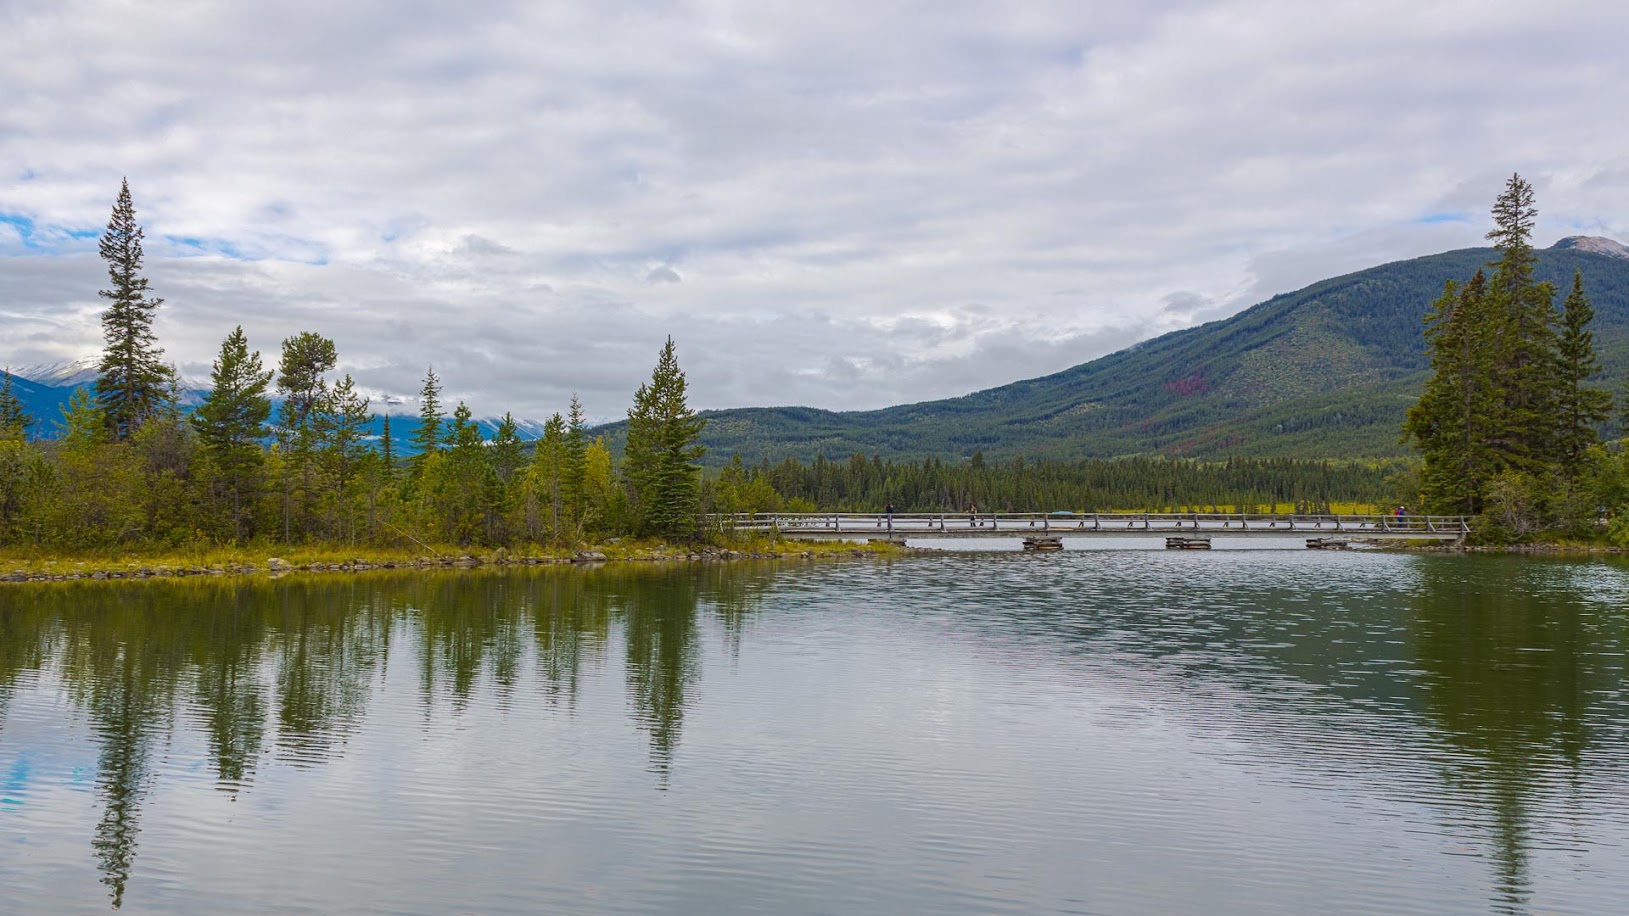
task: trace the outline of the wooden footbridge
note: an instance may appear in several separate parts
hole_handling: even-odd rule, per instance
[[[871,539],[897,541],[951,538],[1012,538],[1040,544],[1078,537],[1117,538],[1166,537],[1168,546],[1207,546],[1211,538],[1306,538],[1309,547],[1340,546],[1351,540],[1414,540],[1459,541],[1468,533],[1469,516],[1257,514],[1225,513],[963,513],[762,513],[706,516],[704,521],[714,529],[743,533],[771,534],[794,539]]]

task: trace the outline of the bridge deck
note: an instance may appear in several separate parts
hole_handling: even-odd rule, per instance
[[[1463,538],[1468,530],[1468,516],[1322,515],[1266,515],[1222,513],[981,513],[973,517],[966,513],[805,513],[711,515],[705,520],[718,529],[746,533],[775,533],[788,538],[819,539],[859,538],[916,539],[952,538],[1109,537],[1287,538],[1340,537],[1371,539],[1422,539],[1452,541]]]

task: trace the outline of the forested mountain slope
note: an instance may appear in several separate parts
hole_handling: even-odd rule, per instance
[[[1142,454],[1207,457],[1231,455],[1329,457],[1403,455],[1399,437],[1404,412],[1418,397],[1427,368],[1422,338],[1423,316],[1448,279],[1465,280],[1495,257],[1491,247],[1453,251],[1374,267],[1274,297],[1230,318],[1168,334],[1055,374],[948,399],[859,412],[837,412],[794,407],[704,411],[710,421],[703,437],[713,463],[739,452],[750,461],[880,454],[886,456],[1042,455],[1060,458],[1106,457]],[[1540,253],[1540,276],[1565,293],[1577,268],[1597,313],[1595,330],[1608,381],[1615,390],[1629,366],[1629,260],[1604,240],[1570,239]]]

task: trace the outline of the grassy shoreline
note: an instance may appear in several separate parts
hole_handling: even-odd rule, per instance
[[[754,559],[812,559],[902,555],[913,551],[901,544],[743,539],[714,544],[676,545],[661,542],[625,539],[614,542],[576,547],[542,547],[534,545],[519,549],[474,550],[452,547],[410,549],[316,545],[284,549],[273,546],[203,549],[187,551],[76,554],[0,553],[0,583],[103,580],[141,580],[203,576],[272,576],[290,573],[364,572],[375,570],[429,570],[558,565],[610,562],[717,562]]]

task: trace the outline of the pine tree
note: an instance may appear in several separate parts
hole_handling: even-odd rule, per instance
[[[277,388],[283,398],[281,425],[286,434],[295,435],[309,428],[316,415],[325,408],[328,390],[324,374],[337,366],[337,350],[333,341],[313,332],[302,332],[283,341]]]
[[[260,440],[265,434],[264,426],[271,413],[271,404],[266,392],[273,372],[263,369],[259,353],[249,351],[243,329],[239,325],[223,342],[220,355],[213,365],[211,389],[190,419],[204,452],[210,456],[221,475],[221,480],[230,498],[232,521],[235,537],[240,540],[247,534],[244,493],[253,489],[255,476],[264,462]]]
[[[677,540],[695,533],[699,496],[699,468],[696,464],[706,449],[697,444],[706,421],[696,416],[686,403],[686,381],[676,359],[672,337],[667,338],[650,382],[641,386],[629,411],[624,463],[624,473],[630,488],[634,512],[641,532]]]
[[[1578,471],[1583,453],[1598,441],[1598,428],[1611,414],[1612,400],[1610,392],[1586,387],[1588,381],[1600,372],[1600,364],[1595,351],[1593,331],[1589,329],[1595,313],[1584,291],[1581,272],[1575,271],[1574,284],[1562,307],[1561,331],[1558,349],[1559,367],[1558,414],[1558,454],[1564,473],[1570,477]]]
[[[18,438],[24,438],[28,427],[32,425],[34,419],[29,415],[21,401],[14,392],[13,378],[9,370],[0,370],[0,436],[14,436]]]
[[[127,180],[122,185],[105,232],[99,243],[100,256],[107,263],[111,288],[98,293],[110,302],[102,317],[105,348],[98,368],[97,399],[115,440],[126,440],[144,421],[156,413],[170,397],[174,371],[160,360],[163,354],[152,328],[153,315],[164,300],[149,297],[148,280],[141,275],[143,229],[137,224]]]

